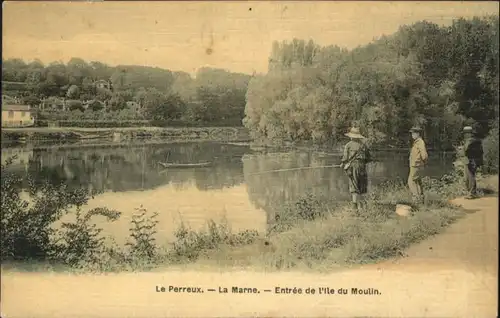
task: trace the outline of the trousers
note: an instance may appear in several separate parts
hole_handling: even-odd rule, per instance
[[[476,165],[474,164],[469,163],[464,166],[465,185],[468,193],[470,195],[476,195],[477,193],[476,173],[477,169]]]
[[[366,168],[365,164],[354,161],[351,165],[347,172],[349,180],[349,193],[354,194],[362,195],[367,193],[368,181],[368,177]]]
[[[414,197],[419,198],[423,198],[422,175],[424,167],[410,167],[410,170],[408,180],[408,184],[410,191]]]

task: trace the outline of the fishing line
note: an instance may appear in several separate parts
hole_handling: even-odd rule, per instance
[[[264,171],[253,173],[247,174],[248,176],[252,175],[256,175],[269,173],[286,171],[301,170],[307,169],[324,168],[338,168],[342,166],[339,164],[337,165],[320,166],[310,167],[300,167],[296,168],[282,169],[274,170]]]

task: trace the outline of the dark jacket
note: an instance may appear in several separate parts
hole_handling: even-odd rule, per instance
[[[467,158],[467,162],[468,164],[472,164],[478,167],[483,165],[483,148],[481,140],[480,140],[476,138],[469,138],[465,140],[464,145],[464,149],[465,157]]]

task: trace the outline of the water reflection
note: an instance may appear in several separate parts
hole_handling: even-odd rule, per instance
[[[288,203],[293,203],[305,194],[310,193],[321,199],[345,201],[350,199],[347,178],[341,168],[335,167],[324,167],[340,163],[340,154],[325,157],[313,152],[290,152],[288,153],[275,153],[255,155],[244,155],[243,160],[243,169],[250,198],[256,206],[268,212],[268,221],[272,222],[276,211]],[[376,161],[368,165],[369,183],[369,188],[377,185],[386,180],[394,180],[399,178],[406,180],[408,171],[406,154],[395,155],[394,153],[374,153]],[[426,174],[430,176],[440,176],[451,168],[449,156],[434,156],[430,160],[430,164]],[[312,167],[309,169],[280,171],[276,171],[296,168],[298,167]]]
[[[240,158],[246,150],[242,147],[211,143],[191,143],[186,144],[152,145],[145,146],[94,148],[44,148],[30,149],[16,148],[17,152],[28,158],[25,162],[25,169],[34,177],[37,185],[47,181],[54,184],[65,183],[71,188],[84,187],[105,192],[109,191],[118,192],[154,189],[159,186],[171,183],[180,184],[193,181],[199,189],[220,189],[224,187],[230,187],[244,182]],[[164,169],[159,163],[166,161],[176,163],[188,163],[208,161],[213,162],[212,166],[204,168],[189,169],[175,168]],[[12,148],[2,149],[2,159],[12,153]]]
[[[92,221],[103,228],[105,234],[113,237],[117,243],[124,244],[128,238],[131,218],[135,209],[142,206],[150,212],[158,212],[158,233],[154,236],[160,242],[172,241],[175,230],[182,222],[193,229],[198,230],[203,228],[208,220],[212,219],[216,222],[227,221],[233,231],[238,231],[248,229],[253,229],[264,233],[267,227],[266,218],[266,212],[257,208],[250,202],[245,185],[241,184],[228,188],[206,191],[201,190],[193,183],[166,185],[146,191],[134,191],[113,193],[109,192],[95,197],[83,210],[85,211],[92,208],[105,206],[119,211],[123,214],[117,222],[107,223],[103,217],[98,217]],[[61,221],[74,220],[74,214],[65,216]]]
[[[160,213],[160,225],[162,233],[170,233],[174,226],[172,217],[177,215],[193,225],[198,226],[214,216],[219,217],[223,212],[234,228],[254,228],[261,231],[267,222],[273,222],[275,211],[288,203],[292,203],[309,192],[321,199],[345,201],[349,199],[347,179],[341,168],[322,167],[340,163],[340,154],[326,156],[313,152],[255,153],[247,146],[203,142],[199,143],[187,143],[91,148],[85,147],[2,148],[2,160],[15,153],[20,157],[10,169],[23,176],[27,171],[34,176],[37,184],[47,181],[54,183],[64,182],[72,188],[82,187],[106,192],[89,202],[89,206],[105,206],[118,209],[124,213],[123,219],[110,231],[120,233],[128,228],[128,221],[134,209],[143,204],[149,209]],[[396,153],[373,153],[376,161],[368,166],[370,188],[385,180],[401,178],[407,180],[407,152]],[[431,154],[429,165],[426,173],[431,176],[439,176],[451,169],[452,156]],[[211,167],[182,169],[176,168],[165,169],[158,163],[168,161],[174,163],[191,163],[211,161]],[[298,167],[315,167],[310,169],[271,172],[275,170],[290,169]]]
[[[19,148],[2,148],[1,156],[2,158],[2,165],[5,165],[8,159],[11,159],[11,166],[10,166],[12,170],[21,171],[27,172],[28,170],[30,160],[33,156],[33,151],[29,149]]]

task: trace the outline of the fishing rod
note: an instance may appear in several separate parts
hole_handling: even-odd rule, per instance
[[[280,169],[274,170],[264,171],[253,173],[247,174],[247,176],[258,175],[269,173],[278,172],[290,171],[299,170],[311,169],[320,168],[338,168],[342,166],[339,164],[335,165],[322,166],[310,167],[303,167],[284,169]],[[162,173],[167,173],[165,172],[169,169],[167,168],[166,168],[159,172]]]
[[[247,174],[250,175],[256,175],[269,173],[286,171],[301,170],[309,169],[322,168],[338,168],[342,166],[343,165],[338,164],[336,165],[320,166],[310,167],[312,166],[306,167],[300,167],[296,168],[282,169],[274,170],[264,171],[253,173]]]

